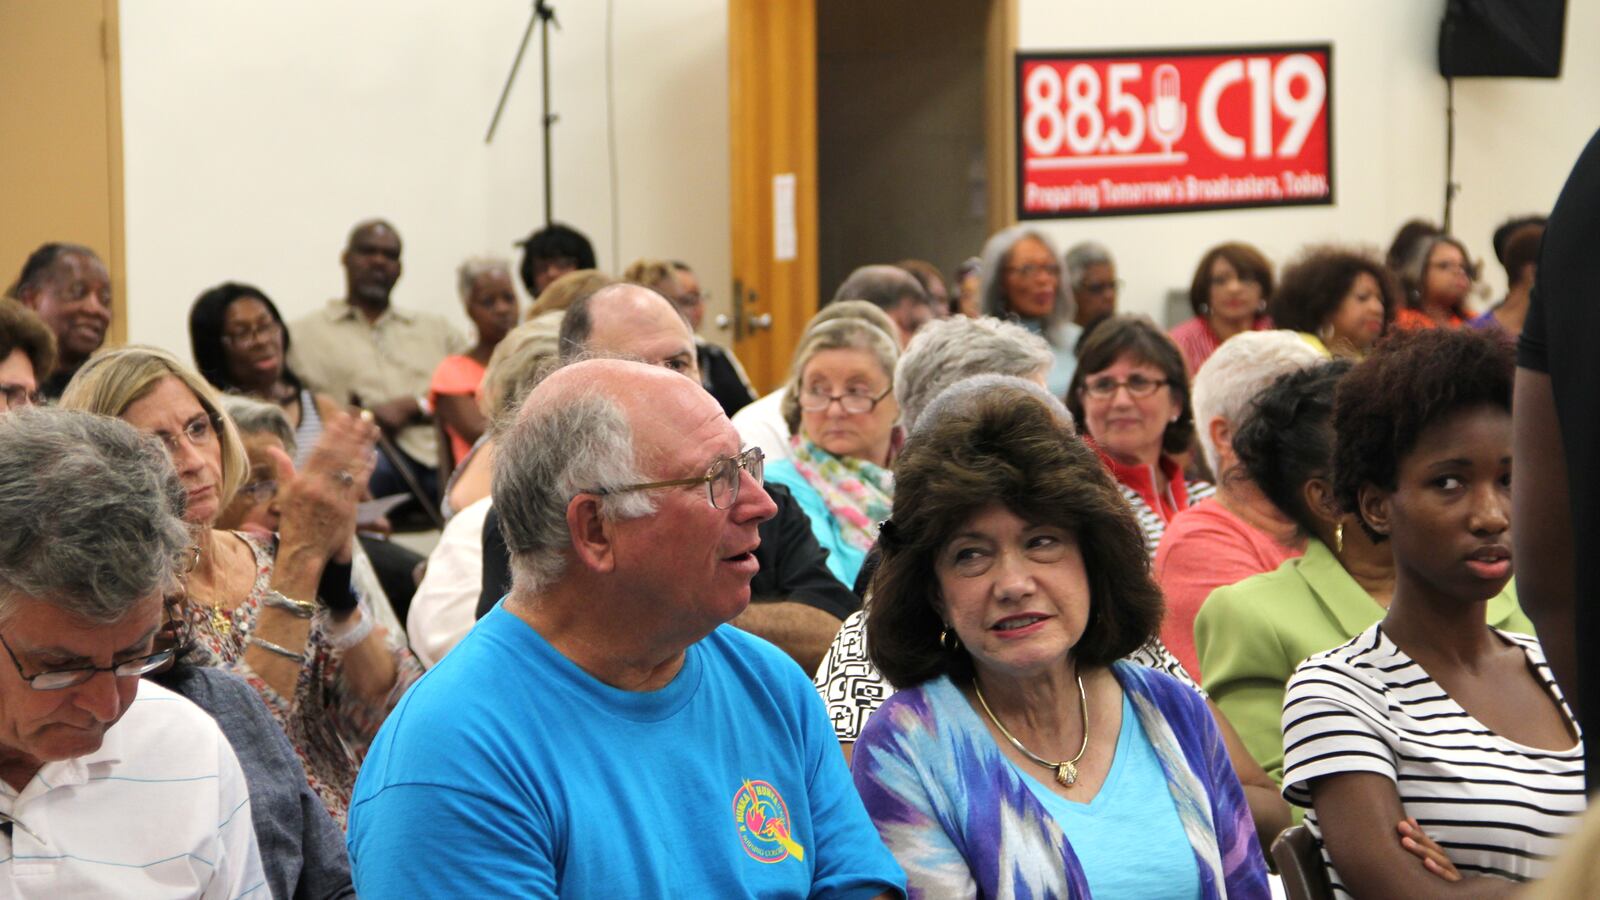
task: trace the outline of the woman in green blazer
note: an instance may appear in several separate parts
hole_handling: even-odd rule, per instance
[[[1194,629],[1205,687],[1261,766],[1281,785],[1283,770],[1282,714],[1285,685],[1299,663],[1311,655],[1343,644],[1383,619],[1394,583],[1394,564],[1388,544],[1375,544],[1352,516],[1339,512],[1332,496],[1331,469],[1333,442],[1332,409],[1335,384],[1351,365],[1346,361],[1334,361],[1282,377],[1258,398],[1254,410],[1234,436],[1233,445],[1242,465],[1266,495],[1307,533],[1306,553],[1270,572],[1213,591],[1201,607]],[[1532,635],[1534,629],[1517,602],[1512,584],[1488,603],[1487,622],[1500,629]]]

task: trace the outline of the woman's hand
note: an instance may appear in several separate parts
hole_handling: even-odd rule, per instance
[[[340,414],[324,421],[323,434],[304,467],[280,494],[280,554],[308,553],[321,563],[348,554],[355,527],[357,503],[375,464],[374,448],[379,432],[376,426],[363,418]]]
[[[1448,882],[1457,882],[1462,880],[1462,876],[1439,845],[1430,838],[1420,827],[1414,817],[1409,817],[1397,823],[1397,830],[1401,837],[1401,846],[1420,859],[1427,870]]]

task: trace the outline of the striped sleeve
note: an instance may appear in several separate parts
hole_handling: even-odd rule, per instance
[[[1337,774],[1361,772],[1379,774],[1393,781],[1398,779],[1397,764],[1392,747],[1393,727],[1385,713],[1386,701],[1384,688],[1344,660],[1320,654],[1302,662],[1290,680],[1285,693],[1283,717],[1284,747],[1283,793],[1286,800],[1303,808],[1311,808],[1310,783],[1318,778]]]

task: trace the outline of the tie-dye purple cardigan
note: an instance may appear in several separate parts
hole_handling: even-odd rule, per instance
[[[945,677],[896,694],[871,716],[854,747],[853,778],[880,835],[906,872],[911,897],[1089,898],[1091,894],[1069,839],[1011,764],[958,689]],[[1152,743],[1196,857],[1204,898],[1267,898],[1269,894],[1265,866],[1247,804],[1209,710],[1196,692],[1170,677],[1146,668],[1119,662],[1112,667]],[[1127,847],[1127,864],[1138,866],[1140,847]],[[1152,884],[1152,897],[1160,894],[1161,886]]]

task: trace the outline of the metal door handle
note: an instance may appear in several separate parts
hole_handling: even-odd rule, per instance
[[[773,316],[769,313],[756,315],[749,317],[749,326],[752,331],[770,329],[773,323]]]
[[[733,324],[733,320],[726,314],[718,314],[714,320],[715,327],[721,330],[728,330]]]

